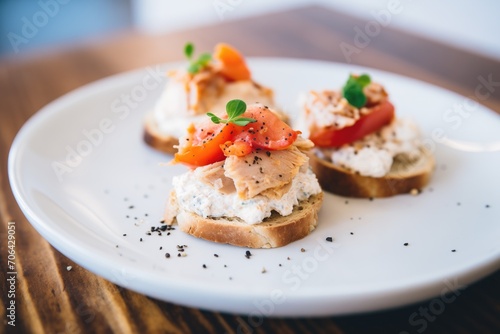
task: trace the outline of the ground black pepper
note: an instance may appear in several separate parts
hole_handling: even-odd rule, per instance
[[[328,237],[327,236],[326,241],[331,242],[333,241],[333,238],[332,237]]]

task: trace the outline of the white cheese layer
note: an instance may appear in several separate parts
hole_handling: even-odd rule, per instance
[[[368,135],[362,139],[332,151],[330,156],[333,163],[359,173],[360,175],[374,177],[382,177],[390,171],[394,157],[401,154],[405,155],[410,159],[415,159],[420,155],[421,137],[419,130],[413,121],[406,119],[395,119],[392,123],[382,128],[379,132]],[[323,154],[327,154],[324,150]]]
[[[224,217],[231,218],[235,217],[239,218],[248,224],[257,224],[262,222],[266,218],[270,216],[273,210],[284,216],[291,214],[295,205],[313,195],[320,193],[321,189],[315,175],[309,168],[304,172],[299,172],[292,181],[292,185],[288,192],[280,199],[272,200],[266,197],[259,195],[247,200],[242,200],[236,193],[224,194],[219,192],[212,187],[200,181],[196,176],[195,171],[191,171],[173,178],[173,184],[177,199],[177,205],[179,210],[189,211],[205,218],[215,218]]]

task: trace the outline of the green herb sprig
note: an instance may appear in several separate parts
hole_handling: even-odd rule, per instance
[[[245,126],[256,121],[255,119],[242,117],[241,116],[246,110],[246,104],[243,100],[235,99],[229,101],[226,105],[226,112],[228,116],[228,119],[222,119],[216,115],[212,113],[207,113],[207,114],[215,124],[226,123],[232,123],[239,126]]]
[[[351,74],[348,80],[344,86],[342,91],[344,98],[346,98],[349,103],[355,107],[360,108],[364,106],[367,102],[367,98],[363,91],[364,87],[366,87],[371,81],[370,76],[366,74],[363,74],[359,76],[355,76]]]
[[[204,53],[200,55],[197,59],[193,59],[194,49],[195,51],[194,45],[191,43],[187,43],[184,48],[184,53],[186,57],[190,62],[188,69],[189,74],[194,74],[198,73],[201,69],[208,65],[212,58],[211,54],[207,53]]]

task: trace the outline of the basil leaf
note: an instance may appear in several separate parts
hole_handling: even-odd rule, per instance
[[[241,100],[236,99],[234,100],[230,100],[226,105],[226,111],[228,115],[230,120],[235,118],[239,116],[245,112],[246,110],[246,104],[245,102]]]
[[[198,64],[202,66],[206,66],[211,60],[212,58],[211,54],[207,53],[202,53],[204,54],[200,55],[197,61]]]
[[[356,79],[356,80],[363,88],[367,86],[371,81],[371,80],[370,76],[366,74],[363,74],[357,78]]]
[[[221,121],[220,117],[219,117],[212,113],[207,113],[206,115],[210,117],[211,121],[216,124],[222,123],[221,122]]]
[[[194,51],[194,45],[191,43],[187,43],[184,48],[184,52],[185,56],[189,59],[191,59],[192,55]]]
[[[188,71],[190,74],[194,74],[198,72],[201,68],[199,64],[197,63],[193,63],[188,67]]]
[[[352,87],[352,88],[345,91],[344,92],[344,96],[350,104],[357,108],[361,108],[365,105],[367,100],[366,96],[363,92],[362,88],[356,88]]]
[[[245,126],[249,124],[249,123],[253,123],[257,121],[256,120],[252,118],[245,118],[241,117],[230,121],[236,125],[241,126]]]
[[[357,77],[352,75],[350,75],[346,83],[343,88],[343,95],[349,103],[353,106],[357,108],[361,108],[365,105],[367,101],[367,97],[364,93],[363,88],[367,86],[371,81],[370,77],[366,74],[361,74],[363,75]]]

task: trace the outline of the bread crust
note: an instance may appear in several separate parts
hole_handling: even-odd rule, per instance
[[[323,193],[319,193],[301,202],[295,206],[293,211],[290,215],[284,216],[274,213],[260,224],[249,225],[236,219],[220,218],[204,218],[193,213],[183,211],[178,214],[176,218],[177,223],[181,230],[196,237],[219,243],[224,243],[242,247],[257,248],[271,248],[283,246],[306,236],[317,227],[318,216],[318,212],[321,206],[323,198]]]
[[[401,162],[394,162],[391,171],[383,177],[378,178],[360,175],[351,171],[333,164],[330,162],[320,158],[312,151],[309,153],[310,159],[310,164],[317,177],[319,182],[323,189],[334,194],[348,197],[365,198],[388,197],[400,194],[409,193],[413,191],[420,191],[429,182],[435,166],[435,162],[431,153],[424,148],[421,148],[421,155],[416,161],[410,162],[403,167]]]
[[[155,120],[154,121],[153,113],[149,113],[146,117],[144,124],[143,138],[146,143],[153,148],[162,152],[173,155],[177,152],[177,146],[179,142],[178,138],[171,136],[163,134],[159,131],[158,127]]]

